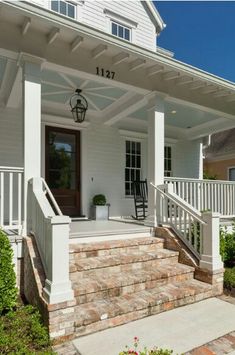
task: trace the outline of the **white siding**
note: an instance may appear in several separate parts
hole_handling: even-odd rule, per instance
[[[125,198],[125,186],[124,182],[125,160],[125,138],[121,137],[117,129],[100,125],[92,125],[87,130],[82,132],[82,168],[83,172],[82,177],[83,184],[82,189],[82,198],[83,212],[85,215],[89,215],[89,207],[91,206],[92,198],[95,194],[106,194],[107,202],[111,204],[110,211],[110,216],[127,216],[134,213],[134,204],[132,198]],[[146,163],[146,143],[142,140],[142,153],[143,159]],[[143,161],[143,178],[146,178],[146,165]]]
[[[23,167],[23,119],[22,110],[20,107],[18,110],[8,109],[0,109],[0,166]]]
[[[138,45],[149,49],[156,52],[156,34],[155,27],[143,5],[140,0],[130,1],[101,1],[103,0],[95,1],[91,0],[79,1],[77,0],[77,10],[77,20],[92,27],[96,28],[102,31],[110,33],[110,15],[106,15],[104,10],[108,10],[120,16],[120,23],[126,19],[135,23],[137,23],[137,27],[133,29],[133,38],[132,42]],[[39,6],[50,9],[50,1],[44,0],[31,0],[30,2]]]
[[[202,178],[202,145],[201,140],[190,141],[184,140],[186,141],[181,141],[174,145],[172,152],[173,176],[177,177],[192,178]]]

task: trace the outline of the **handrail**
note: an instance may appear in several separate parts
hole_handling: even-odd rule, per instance
[[[202,220],[201,216],[201,213],[194,209],[195,208],[190,208],[191,206],[182,199],[175,194],[173,193],[164,192],[162,189],[150,182],[150,186],[151,185],[162,194],[170,200],[171,200],[197,220],[199,222],[203,224],[207,224]]]
[[[235,185],[235,181],[223,180],[218,180],[200,179],[191,178],[173,177],[166,177],[165,176],[164,181],[170,181],[175,182],[180,181],[184,182],[183,181],[190,183],[190,182],[203,183],[221,184],[226,184]]]
[[[48,194],[53,205],[53,206],[58,214],[58,215],[62,216],[63,215],[53,195],[46,182],[42,177],[41,180],[45,189],[47,194]]]
[[[12,167],[4,166],[0,166],[0,173],[1,171],[4,172],[24,172],[24,168],[20,167]]]

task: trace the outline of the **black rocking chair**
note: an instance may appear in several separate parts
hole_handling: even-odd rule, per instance
[[[147,217],[146,212],[147,214],[148,202],[148,191],[147,180],[140,180],[138,181],[133,181],[134,200],[135,210],[135,216],[131,216],[135,219],[138,220],[143,220]]]

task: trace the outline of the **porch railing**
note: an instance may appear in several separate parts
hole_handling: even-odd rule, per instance
[[[200,211],[210,211],[220,213],[222,218],[235,217],[235,183],[230,181],[210,180],[204,180],[183,178],[167,177],[165,180],[165,184],[169,185],[170,183],[173,187],[173,192],[197,210]]]
[[[192,252],[196,257],[199,261],[202,253],[203,243],[203,227],[206,223],[203,221],[201,213],[191,208],[191,206],[172,192],[170,194],[168,191],[168,186],[156,186],[152,184],[152,185],[157,191],[158,219],[158,223],[164,225],[170,226],[180,238],[184,243]]]
[[[62,215],[61,211],[44,179],[40,178],[34,178],[29,181],[28,194],[28,217],[27,221],[30,232],[34,235],[46,276],[45,286],[43,290],[44,298],[50,303],[58,303],[73,299],[73,292],[71,288],[71,283],[69,279],[69,232],[70,218],[66,216]]]
[[[10,167],[0,166],[0,227],[4,230],[17,230],[20,235],[22,228],[23,202],[23,175],[24,169],[16,167]]]

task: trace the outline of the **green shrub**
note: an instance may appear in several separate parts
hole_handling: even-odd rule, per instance
[[[229,232],[225,229],[221,229],[220,232],[220,252],[222,259],[227,266],[233,266],[235,262],[235,226],[233,223],[233,227],[231,232]]]
[[[15,307],[17,298],[16,277],[14,270],[14,266],[12,262],[13,252],[9,241],[7,236],[0,230],[0,315],[4,311],[12,310]]]
[[[217,175],[209,173],[208,171],[204,171],[203,174],[203,179],[210,180],[217,180]]]
[[[97,194],[99,195],[95,195],[93,198],[93,205],[98,205],[102,206],[106,205],[106,197],[102,194]]]
[[[134,342],[132,347],[126,346],[126,350],[120,352],[119,355],[159,355],[169,355],[173,354],[173,351],[171,350],[158,348],[156,347],[149,349],[146,347],[142,350],[139,349],[139,341],[138,337],[134,337]]]
[[[224,274],[224,287],[227,289],[232,290],[230,289],[235,288],[235,267],[233,268],[226,268]]]
[[[19,306],[15,311],[11,311],[6,314],[0,318],[0,354],[36,354],[54,354],[51,349],[50,342],[47,330],[42,324],[40,315],[38,311],[32,306],[28,305],[29,306]]]

